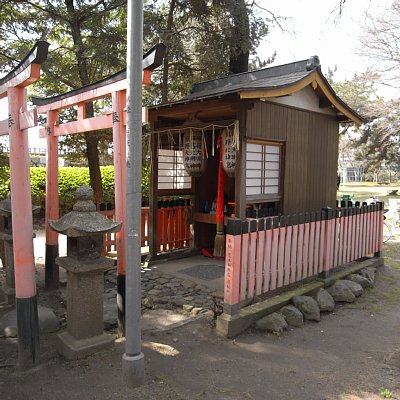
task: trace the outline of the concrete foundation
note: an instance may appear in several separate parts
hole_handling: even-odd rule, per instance
[[[129,356],[124,354],[122,358],[122,368],[123,382],[127,384],[129,387],[133,388],[143,385],[145,376],[144,369],[145,371],[144,364],[144,355],[145,354],[141,353],[136,356]]]

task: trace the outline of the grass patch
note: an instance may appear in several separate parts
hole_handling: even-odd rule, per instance
[[[400,245],[398,242],[392,243],[389,242],[384,245],[383,254],[383,256],[385,260],[386,265],[388,265],[392,268],[398,270],[400,270],[400,260],[399,249]]]
[[[165,384],[171,386],[175,386],[175,383],[171,380],[165,377],[157,376],[155,376],[153,380],[155,384]]]
[[[390,399],[393,398],[393,394],[390,390],[386,389],[382,389],[380,390],[380,394],[383,398],[387,399],[386,398]]]
[[[373,196],[377,197],[387,205],[390,198],[395,198],[400,200],[400,196],[388,196],[388,192],[389,192],[395,189],[400,189],[400,183],[386,184],[378,184],[370,182],[365,182],[361,183],[353,183],[341,184],[339,189],[337,192],[337,199],[340,200],[341,194],[354,193],[354,200],[363,202]]]

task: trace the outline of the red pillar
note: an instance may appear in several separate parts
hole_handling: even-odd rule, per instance
[[[37,363],[39,354],[39,330],[37,306],[37,299],[33,245],[33,224],[30,179],[28,139],[26,131],[20,131],[19,120],[19,110],[26,110],[26,89],[16,87],[8,89],[9,131],[10,157],[10,172],[12,207],[12,221],[14,257],[16,300],[18,327],[19,363],[21,367],[28,367]]]
[[[116,221],[121,221],[123,222],[121,231],[116,233],[117,265],[117,294],[118,316],[118,335],[121,337],[125,335],[125,293],[126,251],[125,228],[126,214],[125,216],[126,202],[126,129],[123,123],[123,112],[126,102],[126,91],[120,91],[112,93],[113,121],[114,162],[115,207],[115,215]],[[137,207],[141,207],[140,203]]]
[[[54,262],[59,253],[58,240],[58,233],[51,229],[48,224],[48,220],[57,220],[59,217],[58,179],[58,137],[54,135],[54,127],[58,119],[58,111],[47,111],[47,120],[46,135],[47,143],[46,166],[46,206],[45,215],[46,237],[45,270],[45,287],[49,290],[57,289],[59,286],[59,266]]]

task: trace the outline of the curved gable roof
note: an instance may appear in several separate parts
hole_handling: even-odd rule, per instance
[[[363,118],[359,115],[337,96],[335,92],[321,72],[319,60],[318,56],[314,56],[309,59],[287,64],[244,73],[232,75],[217,79],[198,83],[193,85],[189,95],[180,101],[168,104],[168,106],[217,97],[232,94],[238,94],[241,99],[265,99],[290,95],[301,90],[310,85],[320,99],[320,108],[330,107],[337,115],[339,120],[343,122],[354,122],[358,124],[363,124]],[[162,108],[164,104],[153,107],[156,108]]]

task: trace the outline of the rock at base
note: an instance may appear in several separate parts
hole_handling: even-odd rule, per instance
[[[358,297],[362,295],[363,293],[363,289],[361,285],[353,281],[349,280],[342,280],[349,288],[356,297]]]
[[[111,299],[107,301],[104,301],[103,306],[103,315],[104,329],[106,330],[110,330],[117,326],[117,322],[118,308],[115,299]]]
[[[307,320],[311,320],[319,322],[320,320],[320,309],[317,302],[311,297],[309,296],[295,296],[292,300],[294,306],[298,308],[302,313],[303,314],[305,319]]]
[[[58,331],[60,327],[59,321],[53,311],[49,308],[38,305],[38,315],[40,332],[45,333],[53,333]],[[3,316],[0,320],[0,337],[17,337],[18,333],[17,324],[17,315],[16,308]]]
[[[358,274],[363,277],[367,278],[371,283],[372,284],[374,284],[375,279],[375,275],[376,269],[374,268],[362,268],[364,269],[360,270]]]
[[[285,317],[286,322],[291,326],[298,327],[302,327],[304,324],[303,314],[295,307],[292,305],[288,305],[283,307],[278,311]]]
[[[154,307],[154,302],[152,298],[151,297],[149,298],[150,297],[146,297],[142,299],[142,306],[149,309],[153,309]]]
[[[334,310],[335,306],[335,302],[333,298],[330,293],[326,290],[322,288],[320,288],[315,297],[316,300],[320,309],[320,311],[326,311],[330,312]]]
[[[358,274],[351,274],[347,279],[351,281],[355,282],[362,286],[363,289],[369,288],[373,288],[373,283],[367,278]]]
[[[284,331],[283,330],[287,329],[288,325],[283,315],[275,312],[275,313],[270,314],[263,318],[257,321],[255,325],[256,325],[257,329],[271,331],[269,332],[281,333]]]
[[[355,301],[356,297],[345,282],[338,280],[330,287],[327,290],[331,295],[335,301],[336,302],[346,302],[351,303]]]

